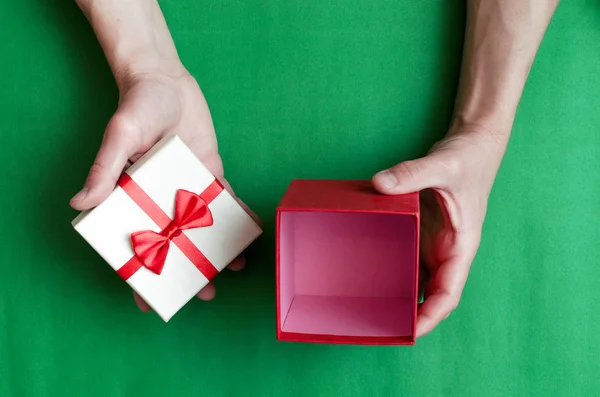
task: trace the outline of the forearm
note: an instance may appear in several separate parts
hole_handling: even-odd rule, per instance
[[[559,0],[467,0],[467,24],[459,89],[455,109],[454,125],[460,125],[463,129],[472,126],[492,130],[499,135],[499,139],[507,141],[526,80],[541,41]]]
[[[180,73],[180,61],[174,44],[161,10],[156,0],[77,0],[78,4],[90,22],[108,61],[116,80],[119,85],[132,74],[152,71],[156,69],[160,69],[168,73],[176,74]]]

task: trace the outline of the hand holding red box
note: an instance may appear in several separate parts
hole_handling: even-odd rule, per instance
[[[427,274],[422,274],[425,299],[419,308],[417,323],[417,337],[427,334],[449,315],[458,305],[473,261],[478,249],[489,195],[504,152],[507,136],[496,134],[480,126],[466,125],[456,122],[442,141],[438,142],[427,156],[415,160],[403,162],[375,175],[373,182],[375,188],[381,193],[387,195],[400,195],[412,192],[421,192],[421,245],[422,261]]]

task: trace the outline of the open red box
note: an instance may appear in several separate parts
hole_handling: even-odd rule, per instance
[[[386,196],[376,193],[367,181],[293,180],[277,209],[277,248],[276,271],[277,309],[277,338],[284,341],[386,345],[391,344],[414,344],[417,303],[418,297],[419,201],[417,193],[397,196]]]

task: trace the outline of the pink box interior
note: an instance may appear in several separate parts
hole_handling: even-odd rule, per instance
[[[414,215],[379,213],[345,212],[283,211],[280,215],[279,277],[280,311],[280,327],[283,332],[322,335],[382,337],[411,337],[413,332],[416,269],[417,219]]]

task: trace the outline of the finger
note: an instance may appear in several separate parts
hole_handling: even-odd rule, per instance
[[[127,163],[129,157],[136,151],[137,127],[125,118],[115,115],[109,122],[100,149],[94,162],[91,168],[83,189],[72,198],[70,203],[73,208],[79,210],[86,210],[94,207],[101,203],[114,189],[118,179]]]
[[[424,301],[418,310],[417,327],[417,337],[423,336],[430,332],[457,307],[465,284],[467,279],[472,259],[471,255],[467,253],[458,257],[449,260],[441,265],[429,282],[425,292],[426,296]]]
[[[429,333],[457,307],[459,301],[454,296],[444,293],[437,293],[426,298],[424,302],[420,307],[418,312],[417,327],[417,338],[421,337]]]
[[[234,271],[238,271],[242,270],[245,266],[246,262],[245,258],[242,254],[236,258],[229,264],[227,268],[230,270]]]
[[[136,303],[140,310],[144,312],[148,312],[151,311],[151,307],[134,291],[133,293],[134,299]]]
[[[375,189],[381,193],[391,195],[418,192],[427,188],[436,187],[441,177],[441,170],[438,163],[428,156],[420,159],[402,162],[391,168],[382,171],[373,176],[372,182]]]
[[[207,301],[213,300],[216,294],[216,290],[215,287],[213,283],[208,283],[197,295],[197,297],[202,300]]]

